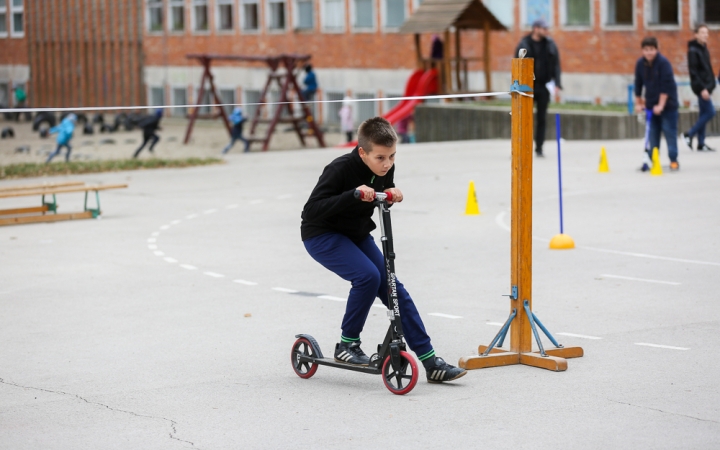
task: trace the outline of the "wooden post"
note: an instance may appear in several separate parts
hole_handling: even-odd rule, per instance
[[[419,33],[415,33],[414,38],[414,42],[415,44],[417,69],[424,69],[424,65],[422,53],[421,42],[421,37]]]
[[[490,33],[491,33],[489,20],[486,20],[484,24],[484,49],[483,53],[485,77],[486,83],[486,92],[492,92],[491,79],[491,59],[490,54],[491,50],[490,43]]]
[[[550,349],[543,355],[532,351],[533,346],[531,320],[525,309],[525,301],[532,312],[532,175],[533,153],[533,99],[530,91],[534,85],[534,59],[517,58],[512,60],[512,81],[513,85],[511,113],[512,178],[511,191],[511,257],[510,312],[516,314],[510,323],[510,351],[493,347],[487,356],[483,355],[488,347],[484,345],[479,345],[478,354],[460,358],[458,366],[468,369],[475,369],[518,364],[523,364],[555,371],[563,371],[567,369],[566,358],[579,357],[583,356],[583,350],[577,347],[571,348],[561,347]]]
[[[460,28],[456,28],[455,39],[455,58],[456,62],[455,69],[456,81],[458,92],[463,90],[461,75],[462,66],[461,61],[461,51]]]
[[[450,66],[450,32],[447,28],[444,33],[443,57],[444,87],[444,93],[449,94],[452,90],[452,80]]]

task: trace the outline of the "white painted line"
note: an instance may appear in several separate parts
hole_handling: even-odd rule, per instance
[[[217,209],[211,209],[204,211],[203,214],[211,214],[217,212]]]
[[[190,220],[198,217],[198,215],[196,214],[191,214],[187,216],[186,215],[186,219]]]
[[[164,225],[159,228],[162,230],[168,230],[170,227],[170,225]]]
[[[254,205],[259,204],[264,202],[266,200],[260,199],[256,199],[258,200],[254,200],[249,203],[252,205]]]
[[[156,242],[156,238],[148,238],[147,241],[149,243],[154,243]]]
[[[720,262],[716,262],[695,260],[684,259],[652,255],[640,253],[611,250],[596,248],[593,247],[577,246],[577,248],[605,253],[616,254],[644,258],[668,261],[703,265],[720,266]]]
[[[156,250],[158,248],[157,245],[153,244],[149,244],[148,247],[151,250]]]
[[[173,225],[175,225],[181,223],[181,220],[174,220],[170,223]]]
[[[429,313],[428,315],[434,316],[451,319],[460,319],[463,317],[461,316],[457,316],[448,314],[440,313]]]
[[[600,340],[603,338],[599,337],[591,336],[578,334],[563,332],[558,332],[557,335],[560,335],[570,337],[574,337],[584,339],[596,340]]]
[[[486,322],[486,325],[493,326],[503,326],[504,324],[505,323],[495,322]]]
[[[615,275],[607,274],[602,274],[599,276],[603,277],[619,279],[632,281],[636,281],[652,283],[672,285],[676,286],[682,284],[678,282],[673,282],[656,280],[646,279],[631,277]]]
[[[646,343],[635,343],[635,345],[642,346],[667,349],[678,350],[690,350],[690,348],[686,348],[673,346],[654,344]]]
[[[164,256],[164,252],[160,251],[154,251],[154,254],[157,256]]]
[[[190,270],[196,270],[197,268],[197,267],[187,264],[180,264],[179,266],[185,269]]]
[[[292,289],[285,288],[279,287],[273,287],[272,289],[276,291],[287,293],[298,293],[299,291]]]
[[[258,284],[258,283],[250,281],[239,279],[235,279],[237,280],[233,280],[233,282],[240,284],[251,286],[254,286]]]
[[[227,209],[234,209],[238,207],[240,205],[236,204],[230,204],[232,205],[228,205],[224,208]]]
[[[215,278],[222,278],[226,276],[222,274],[220,274],[213,272],[207,271],[209,272],[204,272],[204,274]]]
[[[165,257],[164,260],[169,263],[176,263],[177,261],[176,259],[169,257]]]
[[[321,295],[316,298],[342,302],[346,302],[348,300],[345,298],[338,297],[327,295]]]
[[[159,236],[160,232],[155,232],[151,233],[151,236],[155,237]]]
[[[276,197],[277,200],[282,200],[291,198],[294,196],[291,194],[284,194],[286,195],[281,195]]]

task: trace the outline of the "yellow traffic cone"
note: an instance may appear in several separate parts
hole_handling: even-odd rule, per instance
[[[601,173],[605,173],[610,171],[609,166],[607,159],[606,151],[605,147],[601,147],[601,152],[599,166],[598,172]]]
[[[465,215],[479,215],[481,214],[478,203],[475,190],[474,182],[470,180],[468,191]]]
[[[652,167],[650,171],[650,174],[654,176],[661,176],[663,173],[660,161],[659,152],[657,147],[656,146],[653,150],[652,157]]]
[[[574,240],[569,236],[565,234],[556,234],[551,240],[549,244],[549,249],[563,250],[566,249],[574,249],[575,245]]]

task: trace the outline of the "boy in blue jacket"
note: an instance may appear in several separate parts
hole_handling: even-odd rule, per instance
[[[72,148],[69,144],[71,139],[72,139],[77,119],[76,115],[71,113],[62,120],[60,124],[50,129],[48,133],[52,134],[57,133],[57,149],[47,157],[46,163],[50,163],[53,158],[59,154],[60,154],[62,147],[67,147],[66,162],[69,162]]]
[[[229,118],[232,125],[231,136],[231,140],[229,144],[225,147],[222,153],[225,154],[232,148],[237,140],[243,141],[245,145],[244,149],[245,153],[249,151],[250,142],[243,137],[243,127],[246,120],[244,116],[240,107],[235,107],[232,113]]]
[[[337,158],[325,167],[302,212],[301,235],[304,245],[310,256],[326,268],[352,284],[341,328],[341,338],[334,354],[335,361],[353,365],[368,366],[370,360],[360,347],[360,336],[372,304],[377,296],[387,307],[388,297],[384,258],[370,233],[375,227],[372,217],[375,209],[372,202],[376,191],[392,193],[393,204],[403,201],[403,194],[394,184],[394,162],[398,138],[391,124],[381,116],[362,122],[358,131],[358,146],[350,153]],[[466,374],[465,370],[448,364],[436,355],[419,313],[404,285],[397,280],[397,289],[402,326],[408,346],[418,357],[426,370],[428,382],[438,383],[456,380]],[[354,197],[355,190],[362,191],[361,201]]]
[[[661,133],[665,135],[670,161],[670,171],[679,171],[677,141],[678,113],[679,102],[677,88],[671,64],[658,50],[658,43],[656,37],[645,37],[641,44],[643,56],[637,60],[635,71],[635,85],[636,109],[641,111],[647,109],[653,113],[649,123],[649,151],[657,147],[659,150]],[[640,96],[645,89],[645,100]]]

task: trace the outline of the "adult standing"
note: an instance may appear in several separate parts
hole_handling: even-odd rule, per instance
[[[670,170],[675,171],[679,170],[677,143],[678,104],[678,93],[671,63],[658,50],[658,43],[656,37],[645,37],[641,43],[643,56],[637,60],[635,71],[635,83],[636,109],[641,110],[649,109],[653,112],[649,125],[649,150],[651,153],[653,148],[660,148],[661,131],[665,136],[670,160]],[[645,99],[642,98],[643,87]]]
[[[523,38],[515,51],[516,58],[520,49],[527,49],[527,58],[534,58],[534,102],[536,106],[535,127],[535,152],[538,157],[543,157],[543,145],[545,140],[546,120],[547,111],[551,96],[556,94],[562,89],[559,51],[554,41],[549,36],[549,25],[542,18],[532,23],[532,32]],[[552,92],[547,89],[551,88]]]
[[[698,120],[692,128],[683,134],[684,140],[688,147],[693,150],[692,144],[693,138],[697,135],[697,151],[716,151],[705,144],[706,125],[716,114],[711,95],[716,86],[716,82],[707,45],[709,34],[709,30],[706,24],[699,24],[695,30],[695,39],[688,42],[688,66],[691,82],[691,88],[698,98],[699,114]]]

